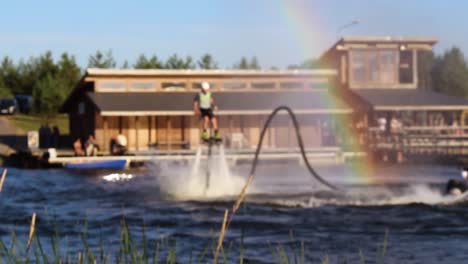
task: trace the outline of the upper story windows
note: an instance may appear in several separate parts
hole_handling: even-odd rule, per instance
[[[368,49],[355,49],[350,51],[350,77],[351,85],[375,85],[397,84],[398,82],[397,75],[398,77],[398,50],[384,49],[386,50]]]
[[[385,49],[369,48],[367,49],[351,49],[349,52],[349,66],[350,88],[387,88],[394,87],[398,88],[403,87],[410,87],[415,86],[414,73],[414,52],[413,50]]]
[[[298,78],[290,77],[285,78],[271,77],[272,78],[263,77],[259,79],[249,78],[209,79],[211,78],[202,79],[208,81],[212,90],[219,91],[232,91],[255,90],[269,91],[284,90],[300,90],[323,89],[328,89],[330,83],[328,78],[306,78],[302,77]],[[201,89],[201,82],[199,77],[192,79],[188,78],[154,79],[104,79],[95,81],[95,92],[162,92],[197,91]]]

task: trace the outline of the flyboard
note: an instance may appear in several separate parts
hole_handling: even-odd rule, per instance
[[[223,143],[221,139],[216,139],[213,137],[208,138],[210,139],[202,139],[203,143],[207,145],[207,157],[206,168],[205,187],[205,195],[208,190],[210,186],[211,170],[211,164],[213,152],[213,146],[218,146]]]

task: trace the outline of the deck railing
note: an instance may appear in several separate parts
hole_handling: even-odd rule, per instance
[[[447,126],[414,126],[410,127],[404,127],[390,131],[386,131],[375,127],[369,128],[368,135],[368,144],[371,149],[383,149],[400,150],[404,152],[417,153],[456,154],[468,154],[468,126],[459,127]]]

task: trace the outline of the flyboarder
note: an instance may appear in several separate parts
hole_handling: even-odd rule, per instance
[[[217,106],[210,90],[210,84],[207,82],[201,82],[201,91],[195,96],[193,106],[195,115],[203,117],[203,127],[202,138],[205,142],[210,140],[210,133],[208,132],[210,120],[214,133],[212,139],[216,141],[221,141],[221,135],[219,134],[217,120],[213,112],[218,110]]]
[[[448,194],[456,196],[466,192],[468,189],[468,167],[462,168],[461,175],[463,179],[464,180],[455,180],[453,179],[449,180],[446,186],[446,194]]]

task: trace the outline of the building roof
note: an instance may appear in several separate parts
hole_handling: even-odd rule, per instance
[[[358,42],[373,43],[414,43],[431,44],[433,45],[439,41],[435,38],[429,37],[413,37],[391,36],[345,36],[340,39],[339,39],[338,43]]]
[[[138,76],[143,77],[175,76],[190,76],[194,75],[202,77],[213,76],[249,76],[253,77],[262,76],[295,76],[299,77],[322,76],[333,76],[337,74],[337,70],[333,69],[301,70],[225,70],[220,69],[210,70],[190,69],[186,70],[150,69],[109,69],[87,68],[85,76],[93,77],[100,77],[115,76],[121,77],[126,76],[136,77]]]
[[[357,44],[360,46],[396,45],[405,46],[413,46],[413,48],[431,50],[433,45],[435,45],[438,41],[438,39],[431,37],[413,37],[391,36],[345,36],[339,39],[320,56],[319,60],[326,65],[327,58],[339,50],[346,50],[346,45],[352,45]]]
[[[283,105],[290,106],[296,113],[348,113],[352,112],[352,108],[343,102],[334,97],[326,91],[311,91],[309,92],[220,92],[214,94],[215,101],[221,110],[217,113],[221,115],[234,114],[268,114],[276,107]],[[90,93],[86,93],[102,115],[193,115],[193,102],[195,93],[183,92],[139,93]]]
[[[375,110],[455,110],[468,109],[468,101],[467,99],[434,92],[415,89],[355,89],[351,91],[356,94],[371,105],[372,105]]]

